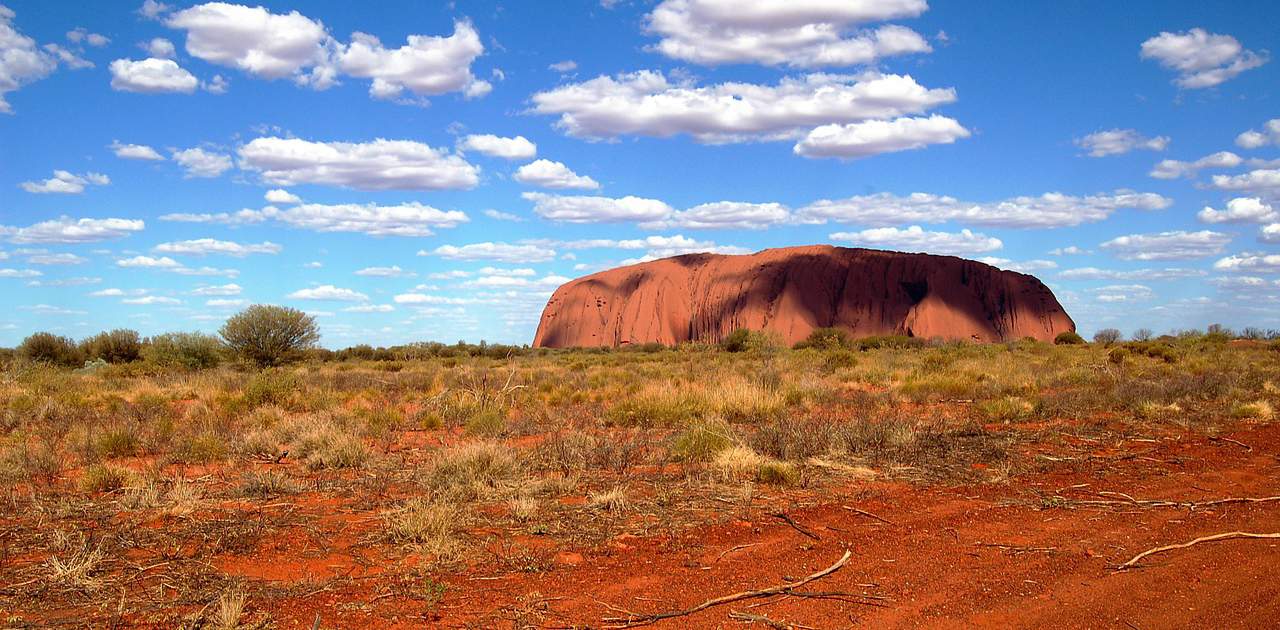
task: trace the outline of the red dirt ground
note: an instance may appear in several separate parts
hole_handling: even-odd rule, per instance
[[[1280,540],[1235,540],[1207,543],[1150,557],[1137,568],[1120,572],[1114,568],[1145,549],[1228,531],[1280,532],[1280,503],[1218,505],[1212,509],[1049,507],[1041,498],[1097,499],[1099,491],[1122,492],[1135,497],[1200,501],[1229,497],[1280,495],[1280,425],[1244,427],[1225,435],[1252,448],[1225,441],[1173,436],[1127,442],[1130,454],[1055,466],[1046,472],[1021,475],[1006,484],[942,487],[878,481],[854,482],[817,500],[795,492],[788,515],[821,539],[815,541],[766,512],[754,510],[750,519],[671,530],[659,536],[617,536],[601,548],[559,549],[549,571],[461,572],[447,579],[445,596],[434,606],[392,595],[365,556],[356,562],[343,550],[377,522],[350,523],[349,532],[329,541],[331,554],[316,562],[287,559],[301,545],[284,543],[255,558],[237,557],[238,562],[262,565],[243,574],[269,579],[319,579],[336,574],[368,576],[304,598],[274,602],[271,616],[281,628],[311,628],[318,615],[323,627],[601,627],[620,610],[649,613],[690,607],[712,597],[779,584],[826,568],[849,549],[853,558],[839,571],[807,586],[805,590],[861,593],[875,598],[860,601],[783,597],[741,601],[655,624],[659,627],[742,627],[727,614],[741,610],[799,627],[944,628],[959,627],[1275,628],[1280,615]],[[860,515],[844,505],[872,513],[892,523]]]

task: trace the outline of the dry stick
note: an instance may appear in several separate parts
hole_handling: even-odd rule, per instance
[[[1074,505],[1097,506],[1114,506],[1119,505],[1145,507],[1169,507],[1194,509],[1225,504],[1240,503],[1264,503],[1280,501],[1280,496],[1262,497],[1234,497],[1198,502],[1138,499],[1123,493],[1105,491],[1097,493],[1102,496],[1119,496],[1124,500],[1072,500],[1059,496],[1055,497]]]
[[[802,534],[816,541],[820,541],[821,539],[818,535],[807,529],[802,526],[784,512],[778,512],[771,515],[782,520]]]
[[[755,546],[762,544],[763,543],[749,543],[738,545],[724,551],[719,554],[714,562],[717,562],[721,559],[726,555],[730,553],[738,550]]]
[[[617,625],[607,626],[615,628],[626,628],[651,624],[664,619],[690,615],[712,607],[737,601],[787,593],[792,590],[810,582],[817,580],[837,571],[845,565],[852,555],[851,551],[846,550],[842,557],[831,566],[798,581],[762,589],[742,592],[711,599],[691,608],[647,615],[641,615],[628,613],[629,617],[620,617],[604,618],[604,622]]]
[[[1221,441],[1231,443],[1239,446],[1245,449],[1249,452],[1252,452],[1253,447],[1249,445],[1244,443],[1230,438],[1210,436],[1209,439],[1212,441]]]
[[[1267,538],[1280,538],[1280,533],[1253,533],[1236,531],[1201,537],[1185,543],[1163,546],[1144,551],[1118,567],[1117,570],[1124,570],[1132,567],[1141,560],[1146,557],[1154,554],[1172,550],[1190,547],[1203,542],[1207,542],[1240,538],[1262,539]]]
[[[883,522],[887,524],[894,525],[895,523],[872,513],[850,506],[842,506],[843,508],[864,516],[870,518]]]
[[[738,611],[731,611],[728,617],[732,619],[752,623],[760,623],[779,630],[806,629],[810,627],[797,624],[777,621],[764,616],[755,614]]]

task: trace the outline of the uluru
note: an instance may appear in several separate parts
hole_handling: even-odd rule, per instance
[[[716,342],[738,329],[765,330],[791,345],[805,339],[817,327],[839,327],[854,337],[889,335],[996,342],[1027,338],[1051,342],[1060,332],[1075,330],[1075,324],[1048,287],[1036,277],[957,257],[817,245],[769,249],[747,255],[689,254],[606,270],[565,283],[554,292],[543,312],[534,341],[536,347],[610,347],[647,343]]]

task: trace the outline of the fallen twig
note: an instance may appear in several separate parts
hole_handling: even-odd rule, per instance
[[[721,559],[726,555],[734,551],[755,546],[762,544],[763,543],[749,543],[737,545],[720,553],[714,562],[717,562]]]
[[[764,616],[755,614],[738,611],[732,611],[729,615],[730,619],[751,623],[760,623],[779,630],[806,629],[811,627],[793,623],[777,621]]]
[[[1219,441],[1231,443],[1241,447],[1245,449],[1249,452],[1252,452],[1253,448],[1249,445],[1239,441],[1230,438],[1214,436],[1211,436],[1208,438],[1212,441]]]
[[[1177,549],[1186,548],[1205,542],[1242,538],[1280,538],[1280,533],[1253,533],[1236,531],[1201,537],[1185,543],[1168,545],[1155,548],[1142,552],[1118,567],[1117,570],[1123,570],[1131,568],[1144,558],[1154,554]]]
[[[887,524],[894,525],[895,523],[870,512],[846,505],[842,505],[843,509],[849,510],[860,515],[877,520]]]
[[[788,593],[794,589],[836,572],[846,564],[852,555],[851,551],[846,550],[842,557],[829,567],[795,582],[761,589],[736,593],[708,600],[691,608],[645,615],[628,612],[626,617],[612,617],[602,620],[614,628],[626,628],[651,624],[664,619],[687,616],[712,607],[738,601]]]
[[[1237,503],[1266,503],[1280,501],[1280,496],[1260,497],[1233,497],[1204,501],[1178,501],[1151,499],[1138,499],[1124,493],[1103,491],[1096,493],[1100,496],[1121,497],[1117,499],[1071,500],[1056,494],[1053,498],[1067,504],[1079,506],[1116,506],[1158,508],[1162,507],[1177,508],[1183,508],[1192,510],[1219,505]]]
[[[778,512],[771,515],[782,520],[802,534],[816,541],[820,541],[822,539],[816,534],[802,526],[784,512]]]

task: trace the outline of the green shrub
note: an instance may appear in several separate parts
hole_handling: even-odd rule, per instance
[[[1108,358],[1111,363],[1122,366],[1131,355],[1130,351],[1123,347],[1118,347],[1110,350],[1108,354]]]
[[[95,464],[86,468],[80,481],[80,487],[87,492],[106,492],[120,489],[129,483],[132,479],[133,475],[131,471],[121,467],[103,464]]]
[[[1055,336],[1054,343],[1057,345],[1081,345],[1086,343],[1084,339],[1077,333],[1073,331],[1065,331]]]
[[[792,464],[788,462],[770,460],[760,463],[757,472],[757,480],[762,483],[777,485],[793,485],[798,482],[800,477],[798,469]]]
[[[149,338],[141,349],[141,355],[147,362],[167,368],[202,369],[215,367],[221,362],[224,349],[222,342],[217,337],[197,332],[184,333],[180,332],[159,335]]]
[[[883,348],[902,349],[918,348],[927,345],[926,340],[915,337],[903,335],[889,335],[887,336],[873,336],[860,339],[855,344],[858,349],[863,351]]]
[[[497,408],[478,409],[465,423],[465,432],[470,435],[491,437],[501,434],[505,427],[506,419],[504,410]]]
[[[848,334],[844,329],[833,327],[823,327],[814,329],[806,339],[796,344],[795,349],[812,348],[823,350],[834,350],[846,348],[850,345]]]
[[[70,367],[79,367],[84,361],[81,351],[71,339],[46,332],[39,332],[29,336],[22,341],[17,350],[20,356],[30,361]]]
[[[730,352],[742,352],[747,350],[752,335],[752,331],[745,329],[737,329],[721,340],[720,347],[723,351]]]
[[[248,408],[253,409],[267,405],[284,406],[291,401],[294,393],[300,389],[301,385],[295,375],[289,372],[277,369],[264,371],[251,378],[244,388],[242,396],[244,402]]]
[[[105,331],[87,339],[83,342],[84,356],[90,360],[100,360],[114,364],[131,362],[140,359],[141,341],[139,335],[136,331],[125,329],[117,329],[110,331]]]
[[[276,365],[297,359],[302,352],[315,346],[320,338],[315,318],[297,309],[268,305],[253,305],[227,320],[219,332],[229,348],[240,357],[261,367]]]
[[[717,420],[695,423],[677,435],[671,451],[679,458],[683,460],[704,461],[712,459],[720,451],[733,445],[732,429],[727,423]]]

